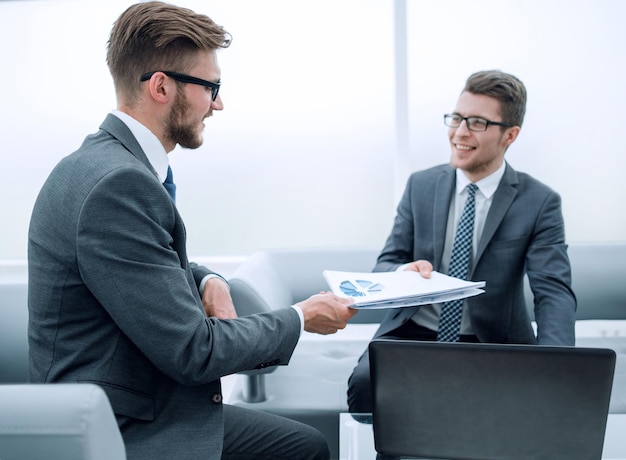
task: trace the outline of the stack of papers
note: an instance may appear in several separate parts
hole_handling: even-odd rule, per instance
[[[474,282],[456,278],[433,271],[429,279],[423,278],[418,272],[410,271],[378,272],[374,273],[362,272],[351,272],[324,270],[323,274],[332,292],[341,297],[350,297],[354,299],[354,308],[390,308],[405,307],[443,302],[474,296],[483,293],[484,281]]]

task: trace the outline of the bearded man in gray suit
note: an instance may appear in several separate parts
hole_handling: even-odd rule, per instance
[[[231,36],[206,16],[162,2],[145,2],[129,7],[114,24],[108,44],[107,61],[114,80],[119,109],[108,115],[97,133],[87,137],[79,149],[58,163],[41,189],[33,211],[29,233],[29,370],[32,383],[91,382],[104,388],[119,423],[129,460],[288,459],[328,459],[329,449],[323,435],[306,425],[269,414],[229,406],[222,403],[220,377],[241,371],[288,363],[303,329],[324,334],[337,332],[356,311],[348,307],[350,301],[324,292],[294,306],[262,314],[237,318],[225,279],[187,260],[184,222],[164,185],[169,171],[167,154],[178,144],[189,149],[202,145],[203,120],[223,108],[219,93],[220,72],[215,51],[228,46]]]
[[[414,173],[410,178],[398,207],[393,227],[373,271],[414,270],[429,278],[432,269],[448,274],[456,229],[468,194],[468,184],[475,184],[475,214],[467,279],[486,282],[485,293],[465,300],[453,341],[555,345],[575,345],[574,331],[576,300],[571,287],[571,271],[567,252],[560,196],[551,189],[528,175],[514,170],[504,159],[505,151],[518,138],[524,117],[527,97],[525,85],[513,75],[495,70],[476,72],[469,77],[452,113],[444,116],[451,149],[450,163]],[[373,338],[429,340],[443,340],[438,335],[442,304],[391,310],[383,320]],[[348,401],[352,413],[372,413],[372,405],[368,351],[361,356],[349,380]],[[525,305],[523,275],[527,275],[534,297],[534,311],[537,327],[536,336]]]

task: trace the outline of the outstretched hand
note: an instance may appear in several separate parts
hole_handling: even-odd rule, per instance
[[[304,317],[304,328],[307,332],[311,332],[321,334],[332,334],[345,327],[349,319],[356,314],[358,310],[349,306],[354,303],[353,299],[337,297],[335,294],[323,292],[298,303],[297,306],[302,310]]]
[[[432,263],[426,260],[417,260],[406,265],[404,268],[405,271],[415,271],[421,274],[422,278],[430,278],[432,273],[433,269]]]

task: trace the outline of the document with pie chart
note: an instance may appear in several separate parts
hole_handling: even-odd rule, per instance
[[[442,302],[474,296],[484,292],[485,282],[481,281],[476,282],[463,280],[433,271],[430,279],[424,278],[418,273],[411,271],[378,272],[373,273],[324,270],[323,275],[333,293],[341,297],[350,297],[354,299],[354,308],[393,308],[414,306]]]

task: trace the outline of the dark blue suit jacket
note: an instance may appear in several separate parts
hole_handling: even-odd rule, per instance
[[[468,299],[469,316],[475,332],[481,342],[573,345],[576,301],[571,285],[571,272],[565,239],[560,197],[553,190],[526,174],[517,172],[507,164],[504,175],[494,196],[467,279],[486,282],[485,293]],[[456,180],[455,170],[446,164],[412,174],[400,202],[392,231],[373,271],[392,271],[402,264],[421,259],[431,261],[435,270],[439,270],[443,253],[448,215]],[[382,322],[376,337],[395,329],[412,317],[419,307],[410,307],[391,311]],[[535,314],[538,330],[536,338],[525,306],[523,280],[526,272],[534,295]]]

